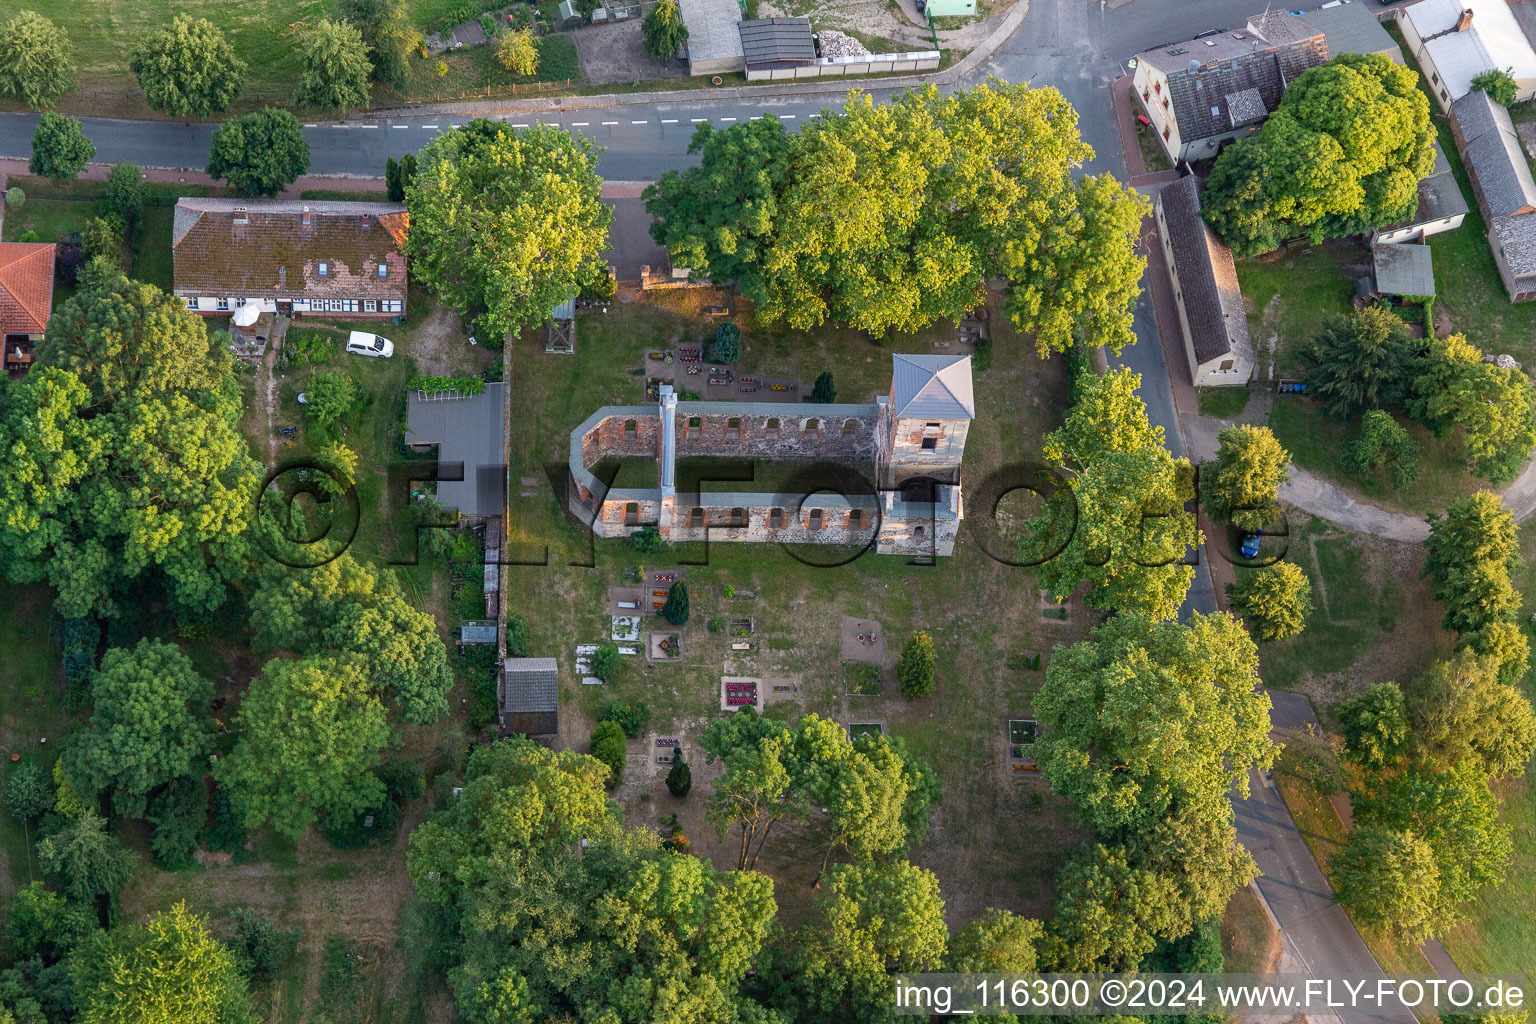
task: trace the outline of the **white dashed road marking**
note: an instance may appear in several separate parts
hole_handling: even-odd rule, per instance
[[[516,129],[524,129],[528,128],[528,123],[515,123],[511,125]]]
[[[707,121],[707,118],[691,118],[691,123],[699,123]]]
[[[674,124],[678,123],[678,119],[662,119],[661,124]]]
[[[720,120],[724,122],[734,122],[738,119],[734,117],[722,117]]]
[[[572,122],[572,127],[585,127],[589,126],[589,122]]]
[[[604,121],[600,123],[604,126],[615,126],[620,122],[614,121]]]
[[[632,120],[631,123],[633,125],[643,125],[648,124],[648,120]]]
[[[432,130],[438,130],[438,125],[434,124],[425,124],[420,127],[425,129]]]
[[[316,128],[320,126],[316,123],[305,123],[304,126],[306,128]]]

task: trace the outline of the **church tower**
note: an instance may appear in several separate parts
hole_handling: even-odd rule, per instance
[[[877,483],[881,490],[897,490],[909,481],[926,478],[936,484],[959,486],[962,459],[969,426],[975,415],[970,355],[914,355],[895,354],[890,396],[877,399],[879,408],[877,430]]]

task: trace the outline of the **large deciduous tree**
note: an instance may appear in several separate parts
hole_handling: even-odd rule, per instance
[[[21,10],[0,26],[0,94],[18,99],[35,109],[48,109],[58,97],[75,87],[75,68],[66,34],[51,21],[32,10]]]
[[[1506,483],[1515,478],[1536,447],[1536,390],[1527,374],[1516,366],[1502,367],[1484,361],[1482,352],[1458,333],[1445,338],[1433,340],[1423,368],[1413,383],[1414,395],[1409,412],[1441,436],[1459,430],[1469,470],[1495,483]]]
[[[1382,682],[1373,685],[1341,702],[1335,710],[1342,727],[1345,755],[1356,764],[1370,770],[1382,769],[1396,764],[1406,751],[1410,736],[1410,723],[1404,694],[1395,682]]]
[[[150,792],[180,776],[201,777],[212,742],[212,724],[205,708],[213,693],[212,683],[195,671],[189,659],[175,646],[146,638],[135,647],[109,649],[92,680],[93,713],[88,725],[65,756],[73,773],[96,790],[111,789],[114,809],[128,817],[142,817]]]
[[[669,60],[679,52],[687,41],[689,32],[683,21],[677,0],[661,0],[644,17],[642,24],[645,51],[653,58],[663,61]]]
[[[596,173],[596,148],[587,139],[544,125],[522,131],[497,122],[478,120],[436,136],[421,153],[418,172],[405,186],[411,217],[409,246],[413,275],[464,316],[475,319],[482,334],[498,345],[502,336],[545,321],[551,308],[576,293],[584,272],[597,262],[605,246],[612,211],[600,201],[601,182]]]
[[[1040,515],[1029,520],[1029,537],[1021,543],[1021,555],[1044,563],[1039,570],[1040,585],[1062,598],[1087,581],[1089,603],[1096,608],[1144,613],[1161,620],[1176,616],[1193,577],[1193,568],[1182,563],[1186,548],[1201,541],[1194,515],[1183,509],[1193,490],[1188,462],[1173,458],[1164,446],[1162,428],[1150,425],[1144,404],[1136,394],[1141,378],[1124,368],[1104,375],[1086,374],[1079,381],[1080,392],[1062,427],[1045,438],[1044,457],[1068,476],[1067,493],[1055,496]]]
[[[309,169],[310,150],[299,121],[291,112],[268,107],[225,122],[213,132],[207,169],[209,176],[225,179],[238,193],[256,196],[275,197]]]
[[[422,36],[412,23],[405,3],[401,0],[339,0],[335,13],[337,18],[355,26],[360,33],[372,65],[372,78],[397,90],[405,85],[407,74],[406,62],[409,51],[417,45]]]
[[[1497,494],[1481,491],[1452,501],[1443,515],[1429,515],[1429,533],[1425,543],[1427,556],[1423,574],[1431,580],[1431,593],[1444,604],[1443,627],[1467,636],[1497,623],[1515,621],[1522,601],[1511,580],[1521,567],[1516,522]]]
[[[234,954],[210,932],[206,919],[189,912],[181,901],[168,911],[152,915],[145,923],[125,925],[93,937],[74,959],[72,966],[81,1024],[249,1024],[257,1019],[244,978]]]
[[[28,167],[32,174],[49,178],[61,184],[75,178],[95,155],[95,144],[85,135],[82,122],[64,115],[44,113],[40,118],[31,140],[32,153]]]
[[[1234,611],[1241,615],[1259,639],[1269,641],[1286,639],[1302,632],[1312,608],[1310,581],[1303,570],[1294,563],[1281,561],[1272,565],[1240,572],[1238,582],[1227,585],[1227,592]]]
[[[1429,121],[1429,106],[1414,72],[1379,55],[1344,53],[1322,66],[1306,71],[1289,84],[1278,108],[1256,136],[1239,141],[1224,151],[1210,175],[1203,203],[1206,219],[1240,257],[1272,250],[1286,237],[1305,234],[1314,240],[1352,234],[1406,220],[1417,211],[1417,182],[1432,170],[1434,133]]]
[[[372,771],[391,736],[385,710],[375,694],[364,661],[358,657],[319,655],[297,660],[270,660],[252,683],[237,715],[240,737],[233,751],[218,762],[214,774],[229,790],[233,805],[244,827],[254,829],[270,822],[277,831],[296,838],[320,815],[343,820],[378,804],[385,796],[383,784]]]
[[[412,834],[407,866],[418,893],[426,902],[447,907],[459,925],[450,952],[449,981],[462,1014],[475,1020],[759,1021],[738,990],[776,924],[771,880],[752,872],[719,873],[699,858],[665,852],[653,830],[626,829],[603,789],[604,768],[588,756],[549,750],[527,740],[508,740],[472,751],[461,795]]]
[[[1529,701],[1517,686],[1500,681],[1498,664],[1494,658],[1465,649],[1434,665],[1413,688],[1408,704],[1414,728],[1414,740],[1438,761],[1450,765],[1466,765],[1477,774],[1496,779],[1524,774],[1536,749],[1536,719]]]
[[[1040,352],[1062,351],[1076,340],[1117,349],[1132,340],[1130,319],[1144,262],[1134,251],[1146,202],[1107,176],[1074,180],[1072,171],[1093,153],[1078,137],[1076,114],[1056,90],[993,82],[946,96],[931,88],[906,92],[887,105],[857,95],[794,135],[763,122],[697,132],[691,149],[704,157],[700,168],[666,174],[647,194],[647,207],[658,219],[652,234],[669,248],[674,262],[717,280],[734,279],[757,304],[759,316],[805,330],[831,318],[881,336],[893,330],[915,330],[941,319],[958,320],[980,303],[988,277],[1008,278],[1007,311],[1016,325],[1035,334]]]
[[[227,109],[243,87],[247,65],[236,56],[233,47],[220,29],[207,19],[176,15],[171,24],[142,37],[130,50],[129,64],[151,108],[176,117],[205,116]]]
[[[1213,519],[1219,522],[1229,522],[1241,529],[1257,531],[1276,521],[1282,514],[1276,493],[1279,485],[1289,480],[1290,455],[1268,427],[1239,424],[1224,428],[1218,436],[1219,445],[1217,458],[1209,472],[1201,476],[1201,495]]]
[[[301,52],[302,68],[294,100],[299,105],[337,111],[366,106],[369,98],[368,79],[373,69],[367,45],[358,27],[350,22],[321,19],[304,35]]]
[[[305,654],[340,651],[363,660],[371,686],[392,695],[403,719],[413,724],[433,723],[447,713],[446,694],[453,682],[445,647],[431,615],[414,608],[406,598],[392,569],[375,570],[345,554],[319,567],[300,571],[274,566],[265,572],[250,601],[256,651],[290,650]]]

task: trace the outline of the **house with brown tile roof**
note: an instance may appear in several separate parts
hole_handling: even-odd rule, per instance
[[[181,197],[176,206],[173,225],[174,292],[192,310],[207,316],[222,316],[252,301],[264,312],[292,316],[318,315],[354,319],[382,319],[405,315],[407,268],[403,247],[408,233],[408,214],[404,205],[368,202],[339,202]]]
[[[56,245],[52,243],[0,243],[0,339],[4,344],[4,370],[11,373],[24,373],[30,368],[34,344],[42,339],[51,315]]]
[[[1177,309],[1192,382],[1197,386],[1246,386],[1254,373],[1256,362],[1232,254],[1202,220],[1199,178],[1190,174],[1162,188],[1155,202],[1155,217]]]

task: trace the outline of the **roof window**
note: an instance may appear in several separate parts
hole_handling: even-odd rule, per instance
[[[329,268],[328,262],[324,261],[319,261],[317,269],[319,277],[324,277],[328,276]]]

